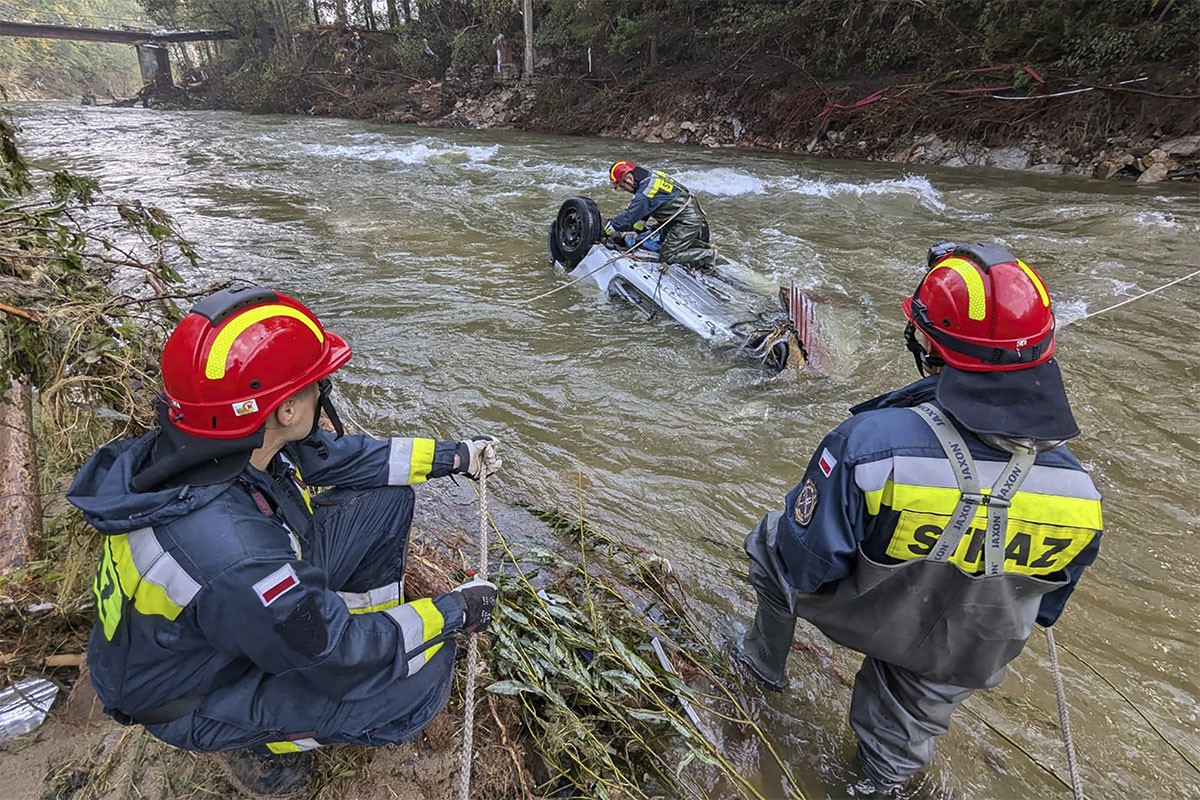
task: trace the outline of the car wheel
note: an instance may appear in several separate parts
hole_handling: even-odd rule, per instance
[[[593,201],[586,197],[572,197],[565,201],[560,208],[551,230],[550,241],[551,254],[569,271],[579,264],[586,256],[592,246],[601,236],[603,223],[599,210]]]

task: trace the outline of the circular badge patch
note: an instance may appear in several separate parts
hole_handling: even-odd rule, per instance
[[[806,526],[811,522],[818,500],[818,491],[812,480],[807,479],[795,501],[794,510],[794,517],[799,526]]]

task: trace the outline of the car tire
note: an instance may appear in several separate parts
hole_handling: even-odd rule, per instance
[[[556,219],[551,228],[549,244],[551,255],[569,271],[579,264],[602,235],[603,221],[597,206],[590,198],[579,196],[568,199],[561,205]]]

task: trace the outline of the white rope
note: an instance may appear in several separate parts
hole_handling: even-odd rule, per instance
[[[474,694],[478,668],[478,634],[472,634],[468,641],[466,676],[463,695],[464,699],[464,725],[463,742],[460,771],[460,784],[459,799],[469,800],[473,755],[473,743],[475,704]],[[488,512],[487,489],[487,475],[490,462],[489,452],[486,448],[482,455],[478,481],[479,485],[479,541],[480,559],[476,577],[486,581],[488,577],[488,539],[487,526]]]
[[[460,770],[460,800],[469,800],[473,753],[474,711],[474,693],[478,670],[478,659],[477,634],[472,634],[468,641],[466,676],[464,690],[464,728],[462,758]],[[479,536],[480,560],[476,576],[487,581],[488,571],[488,544],[487,525],[488,513],[487,490],[487,475],[490,458],[489,452],[484,450],[479,478],[480,525]],[[366,435],[377,439],[384,438],[370,432],[343,409],[341,413],[356,428]]]
[[[1075,800],[1084,800],[1084,793],[1068,716],[1068,711],[1057,654],[1054,636],[1051,628],[1047,627],[1046,632],[1050,658],[1051,670],[1058,706],[1059,718],[1065,746],[1073,793]]]
[[[1068,323],[1064,323],[1061,327],[1076,323],[1115,309],[1163,290],[1200,274],[1200,270],[1196,270],[1189,274],[1176,279],[1156,288],[1134,297],[1128,298],[1111,306],[1085,315]]]

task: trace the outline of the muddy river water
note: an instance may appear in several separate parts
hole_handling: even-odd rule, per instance
[[[184,276],[195,287],[228,277],[263,283],[300,297],[352,343],[356,356],[337,376],[343,405],[366,430],[456,437],[484,431],[502,438],[505,470],[493,486],[498,499],[585,513],[591,525],[667,556],[715,629],[753,612],[752,595],[741,580],[743,535],[796,484],[815,444],[858,401],[911,381],[916,373],[903,344],[900,302],[922,276],[925,249],[937,239],[1001,241],[1045,276],[1060,322],[1059,355],[1082,435],[1072,446],[1103,492],[1106,529],[1100,561],[1089,569],[1055,631],[1085,789],[1092,798],[1200,797],[1200,397],[1200,276],[1114,309],[1107,308],[1191,273],[1200,265],[1200,191],[1195,183],[1144,186],[991,170],[943,169],[495,131],[447,131],[326,119],[88,108],[62,103],[26,103],[14,107],[25,152],[37,165],[95,176],[110,195],[161,206],[174,215],[201,252],[202,265]],[[576,286],[530,301],[567,281],[547,265],[545,231],[563,199],[589,195],[611,216],[629,199],[604,183],[606,166],[621,156],[670,171],[702,197],[719,250],[755,272],[767,292],[793,281],[817,301],[819,369],[773,376],[680,328]],[[940,744],[931,775],[962,797],[1069,797],[1045,638],[1037,632],[1001,687],[972,697]],[[792,657],[793,691],[760,704],[762,723],[781,742],[809,797],[842,796],[853,739],[844,721],[850,692],[817,657]],[[832,659],[853,675],[858,657],[838,648]],[[764,795],[783,799],[786,790],[764,771]]]

